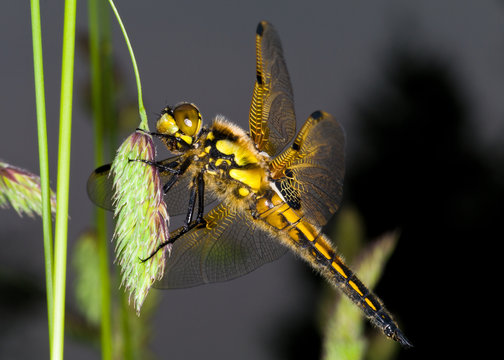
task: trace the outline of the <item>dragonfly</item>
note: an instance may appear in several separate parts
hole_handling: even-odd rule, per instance
[[[170,256],[166,261],[164,276],[154,284],[158,288],[183,288],[230,280],[248,273],[267,263],[277,259],[290,249],[314,268],[330,283],[343,291],[384,334],[407,347],[412,346],[380,299],[361,282],[357,276],[344,262],[327,236],[322,232],[322,228],[339,208],[341,202],[344,175],[345,133],[340,123],[326,111],[314,111],[296,134],[296,121],[292,88],[279,37],[274,27],[264,20],[258,24],[256,32],[256,75],[249,115],[249,129],[248,133],[222,116],[216,116],[210,126],[203,126],[201,113],[194,104],[185,103],[163,108],[152,135],[159,138],[174,156],[167,159],[145,164],[157,167],[163,180],[167,209],[170,216],[185,215],[184,224],[172,232],[169,239],[158,247],[171,246]],[[109,210],[113,210],[110,164],[96,169],[88,179],[88,195],[94,203]]]

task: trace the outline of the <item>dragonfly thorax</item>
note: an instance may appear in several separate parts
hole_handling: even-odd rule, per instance
[[[255,194],[264,192],[269,186],[269,174],[267,158],[257,150],[249,136],[240,128],[227,120],[222,116],[216,116],[212,125],[206,134],[202,135],[198,142],[202,142],[200,158],[206,162],[204,170],[208,175],[218,178],[227,183],[222,183],[219,185],[234,188],[237,196],[242,197],[248,196],[251,192]]]

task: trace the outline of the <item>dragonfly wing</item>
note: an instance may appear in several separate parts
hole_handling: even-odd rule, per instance
[[[256,78],[249,116],[249,123],[250,135],[259,149],[273,156],[282,150],[291,140],[294,136],[296,131],[296,122],[293,99],[293,92],[280,41],[276,31],[272,25],[264,21],[258,24],[256,35]]]
[[[92,202],[98,206],[110,211],[113,211],[114,206],[113,205],[112,194],[113,196],[113,178],[109,175],[111,167],[111,164],[107,164],[98,168],[92,172],[88,179],[87,184],[87,190],[88,196]]]
[[[234,212],[222,203],[206,214],[207,227],[193,230],[178,239],[173,245],[170,256],[166,262],[164,277],[154,285],[159,288],[180,288],[191,287],[203,284],[230,280],[248,273],[268,262],[278,259],[288,250],[260,227],[256,225],[248,213]]]
[[[275,184],[291,207],[301,210],[310,221],[321,226],[325,225],[332,216],[338,209],[341,201],[345,168],[344,160],[345,154],[345,136],[343,128],[337,120],[328,113],[316,111],[308,119],[299,132],[293,144],[270,163],[270,167],[275,179]]]

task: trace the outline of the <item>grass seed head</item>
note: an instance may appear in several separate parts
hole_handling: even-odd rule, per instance
[[[134,301],[135,308],[138,314],[152,284],[163,276],[166,256],[170,248],[166,246],[147,261],[141,263],[140,259],[148,258],[158,247],[162,243],[170,239],[168,230],[169,218],[163,198],[162,185],[158,169],[154,166],[138,160],[155,161],[155,150],[152,138],[149,134],[141,131],[136,131],[125,140],[119,149],[112,165],[112,174],[114,178],[114,195],[116,226],[114,236],[116,243],[116,261],[121,267],[122,279],[121,283],[129,292]]]
[[[6,208],[10,205],[21,217],[24,213],[31,217],[35,215],[42,216],[42,200],[40,180],[39,176],[37,176],[25,170],[0,161],[0,207]],[[56,208],[56,196],[51,189],[51,212],[55,214]]]

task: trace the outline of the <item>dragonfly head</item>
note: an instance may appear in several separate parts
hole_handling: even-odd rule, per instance
[[[161,115],[157,122],[156,128],[158,133],[167,136],[164,140],[168,147],[172,151],[181,151],[185,148],[189,147],[193,144],[201,129],[202,123],[201,113],[195,105],[190,103],[182,103],[172,108],[166,107],[162,110]]]

